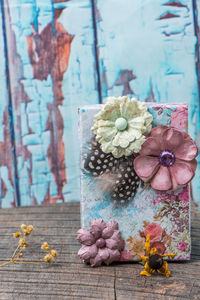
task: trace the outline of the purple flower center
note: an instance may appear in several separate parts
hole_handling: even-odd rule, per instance
[[[101,248],[105,246],[105,244],[106,244],[104,239],[103,238],[99,238],[96,242],[96,246],[99,248]]]
[[[159,160],[160,164],[166,167],[168,167],[173,165],[175,161],[175,157],[174,153],[168,150],[165,150],[161,152],[159,156]]]

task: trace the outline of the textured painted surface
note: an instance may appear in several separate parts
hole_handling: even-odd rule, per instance
[[[89,228],[89,222],[95,218],[102,219],[107,223],[109,221],[117,221],[125,243],[125,250],[122,254],[121,260],[140,260],[139,254],[144,255],[144,231],[153,226],[157,226],[155,230],[158,234],[151,244],[156,241],[155,247],[159,247],[163,253],[176,253],[176,260],[190,259],[190,224],[189,185],[184,188],[180,188],[174,192],[159,192],[147,186],[139,185],[135,195],[128,200],[121,204],[119,199],[115,201],[112,200],[109,193],[103,192],[100,182],[104,182],[104,186],[107,180],[112,177],[111,173],[104,173],[99,176],[93,176],[97,168],[95,168],[95,157],[96,159],[98,168],[97,149],[90,154],[93,155],[93,164],[92,173],[89,173],[84,167],[85,154],[90,152],[91,140],[92,134],[91,130],[94,115],[99,112],[100,106],[94,107],[85,106],[80,109],[81,154],[81,220],[83,228]],[[180,120],[177,124],[178,130],[187,130],[187,105],[165,105],[148,103],[149,111],[153,116],[152,126],[166,125],[170,126],[177,121],[177,111],[185,111],[184,122]],[[120,175],[118,181],[122,180]],[[128,171],[125,175],[128,175]]]
[[[10,123],[8,111],[9,105],[9,98],[7,86],[7,77],[6,79],[7,71],[5,53],[5,44],[3,33],[3,20],[1,2],[0,4],[0,83],[1,81],[0,88],[1,95],[0,116],[0,125],[1,123],[0,130],[0,205],[3,209],[3,207],[15,206],[16,197],[15,190],[14,168],[13,159],[12,147],[11,142],[11,138]]]
[[[95,86],[95,72],[94,67],[92,17],[89,1],[82,1],[78,3],[66,6],[56,4],[55,8],[51,1],[44,2],[40,1],[25,1],[20,2],[8,1],[5,6],[6,22],[6,30],[9,47],[8,51],[11,87],[14,112],[15,142],[17,157],[17,166],[19,175],[20,201],[21,205],[41,204],[49,202],[79,200],[78,147],[78,132],[77,128],[78,118],[77,110],[79,103],[97,103],[98,96]],[[78,21],[73,22],[74,18]]]
[[[136,1],[126,0],[55,0],[0,0],[5,18],[5,28],[0,24],[0,39],[1,66],[5,65],[3,42],[5,35],[7,42],[8,67],[10,83],[7,87],[4,69],[0,70],[2,96],[0,112],[1,124],[0,135],[1,149],[6,149],[6,155],[1,154],[1,198],[2,208],[18,204],[27,205],[61,201],[79,201],[79,164],[78,119],[77,108],[81,105],[98,103],[108,95],[136,95],[141,101],[156,102],[185,102],[189,104],[189,131],[200,147],[200,120],[198,83],[200,83],[199,44],[200,4],[198,0],[165,1],[141,0]],[[200,203],[199,167],[193,183],[194,199]],[[12,110],[7,114],[7,104]],[[8,116],[13,117],[11,124]],[[12,92],[9,98],[8,88]],[[9,131],[13,127],[12,135]]]
[[[170,102],[180,102],[189,104],[189,132],[199,145],[200,126],[199,109],[198,80],[197,80],[195,51],[197,41],[194,30],[193,9],[192,0],[172,1],[163,0],[151,1],[147,0],[141,1],[135,1],[127,0],[123,1],[123,6],[121,0],[111,0],[107,1],[99,0],[96,3],[96,14],[98,37],[99,61],[102,85],[101,83],[103,97],[114,95],[115,96],[130,94],[137,96],[141,101]],[[193,183],[194,200],[200,203],[200,185],[198,184],[200,173],[200,158],[197,173]],[[112,10],[112,18],[109,16]]]

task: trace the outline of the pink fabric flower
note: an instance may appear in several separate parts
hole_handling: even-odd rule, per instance
[[[145,228],[144,232],[145,238],[148,234],[150,237],[150,242],[152,243],[160,240],[162,236],[162,232],[163,232],[162,228],[159,224],[155,223],[151,223]]]
[[[86,262],[91,264],[91,266],[100,266],[103,262],[108,265],[114,261],[119,260],[121,251],[124,249],[124,243],[122,239],[121,234],[118,229],[118,223],[114,221],[110,221],[107,225],[102,219],[95,219],[90,222],[90,231],[86,229],[80,229],[77,233],[77,239],[80,243],[84,245],[78,252],[78,256]]]
[[[194,176],[197,165],[197,162],[195,158],[198,154],[198,150],[195,143],[187,133],[178,130],[172,127],[164,126],[160,126],[153,128],[149,136],[143,144],[138,156],[134,159],[134,168],[138,176],[145,182],[150,182],[153,189],[160,190],[160,191],[175,190],[191,181]]]
[[[184,108],[177,108],[172,114],[171,122],[171,126],[176,127],[178,129],[186,129],[188,125],[188,108],[186,107],[182,107]]]
[[[177,249],[181,251],[185,251],[187,248],[187,244],[184,242],[178,242],[177,247]]]

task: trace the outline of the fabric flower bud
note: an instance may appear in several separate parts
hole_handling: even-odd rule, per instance
[[[77,240],[81,243],[88,246],[92,245],[95,241],[94,236],[86,229],[80,229],[79,231],[78,229],[77,236]]]

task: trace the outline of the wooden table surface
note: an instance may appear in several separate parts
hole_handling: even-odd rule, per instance
[[[16,265],[12,264],[0,269],[0,300],[11,299],[17,300],[20,299],[54,300],[67,299],[115,299],[119,300],[138,299],[165,299],[169,300],[174,299],[200,299],[200,213],[192,203],[192,258],[190,262],[184,263],[170,263],[169,267],[172,273],[171,278],[166,278],[160,275],[149,278],[139,276],[143,267],[139,264],[121,263],[117,263],[107,267],[92,268],[82,263],[77,256],[77,252],[80,246],[76,240],[76,233],[80,226],[80,222],[79,203],[65,203],[55,205],[39,207],[29,207],[12,209],[0,210],[0,254],[1,262],[6,261],[11,255],[17,241],[11,236],[22,223],[34,225],[35,230],[30,238],[30,248],[27,249],[26,255],[34,260],[43,257],[39,247],[44,241],[48,241],[59,253],[57,263],[52,265]]]

